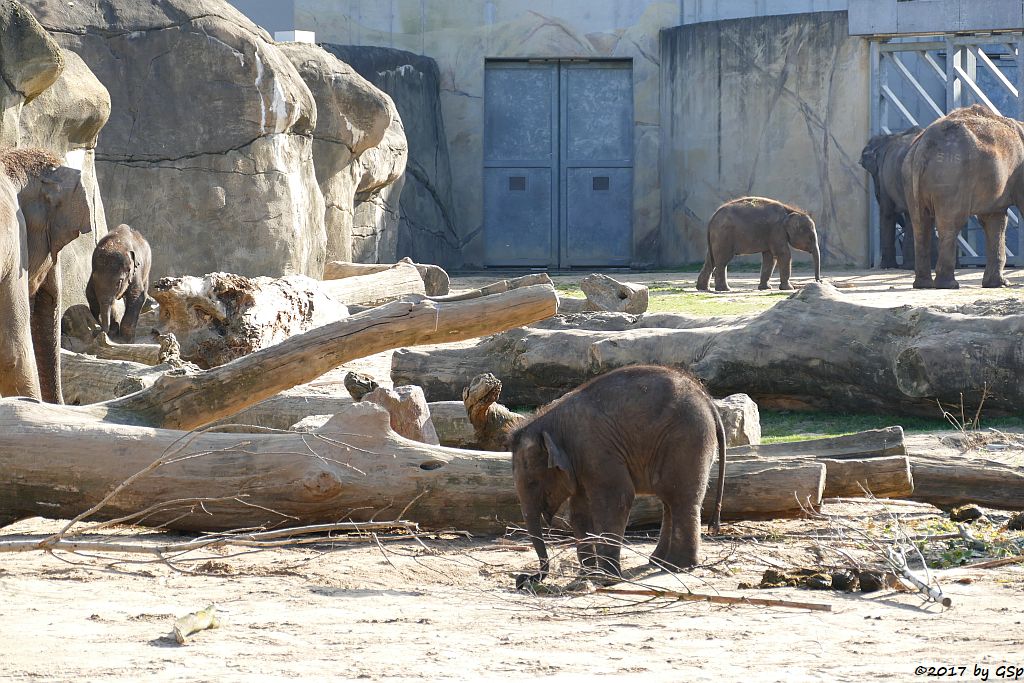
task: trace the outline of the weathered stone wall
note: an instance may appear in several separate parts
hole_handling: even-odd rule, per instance
[[[661,241],[664,263],[701,262],[706,254],[706,223],[720,203],[744,195],[761,195],[798,205],[810,212],[818,227],[824,265],[868,265],[868,210],[867,177],[857,160],[869,133],[869,88],[868,47],[865,40],[848,37],[846,12],[819,13],[743,19],[691,25],[664,30],[661,35],[662,150],[661,177],[663,215]]]
[[[335,55],[392,98],[403,123],[408,145],[408,160],[400,195],[396,251],[397,258],[410,257],[416,262],[437,264],[449,269],[458,269],[463,265],[461,236],[465,232],[457,225],[458,215],[454,209],[451,168],[440,97],[441,76],[436,60],[402,50],[375,47],[322,44],[323,48]],[[399,189],[392,185],[386,192],[395,193]],[[380,194],[373,200],[375,207],[380,201]],[[382,205],[379,210],[387,212],[387,207]]]
[[[658,166],[660,135],[658,30],[679,23],[680,7],[678,0],[635,2],[600,0],[555,3],[550,0],[496,0],[484,3],[461,0],[433,0],[429,2],[368,2],[357,0],[295,0],[295,27],[316,32],[318,42],[396,48],[435,58],[440,70],[441,103],[451,164],[455,226],[467,266],[483,263],[483,179],[484,64],[487,58],[587,57],[633,59],[634,100],[634,266],[659,263],[660,188]]]

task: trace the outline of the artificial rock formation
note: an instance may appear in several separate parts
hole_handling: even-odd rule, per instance
[[[313,152],[317,179],[326,203],[327,259],[347,261],[394,261],[395,223],[368,217],[356,207],[357,202],[381,201],[387,206],[391,191],[401,193],[401,187],[387,189],[400,177],[405,166],[406,147],[402,124],[390,98],[353,70],[350,66],[318,46],[304,43],[282,43],[277,46],[292,63],[310,90],[316,103],[318,115],[313,135]],[[390,211],[397,215],[397,201]]]
[[[62,46],[78,54],[110,93],[112,115],[98,139],[95,163],[107,212],[114,223],[126,223],[142,232],[154,248],[153,277],[224,269],[253,276],[304,273],[319,276],[326,254],[323,199],[313,171],[311,134],[316,122],[316,109],[308,87],[269,36],[228,3],[197,0],[66,2],[62,0],[33,0],[31,10]]]
[[[450,269],[463,266],[462,244],[452,197],[452,180],[446,136],[440,101],[440,75],[437,63],[431,58],[396,49],[350,45],[324,44],[323,48],[340,58],[391,98],[402,120],[408,147],[408,157],[401,194],[396,250],[398,256],[409,256],[421,263],[434,263]]]

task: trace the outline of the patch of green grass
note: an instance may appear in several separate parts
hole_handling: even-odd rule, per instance
[[[700,316],[738,315],[761,312],[769,309],[791,294],[791,292],[770,292],[754,296],[747,295],[736,297],[725,294],[712,294],[677,288],[665,288],[660,290],[650,290],[648,313],[679,313]]]
[[[952,425],[941,417],[931,418],[858,414],[778,412],[762,410],[760,414],[762,431],[762,443],[781,443],[846,435],[866,430],[901,425],[907,434],[952,429]],[[1024,427],[1024,416],[982,418],[981,429],[992,427],[999,429]]]

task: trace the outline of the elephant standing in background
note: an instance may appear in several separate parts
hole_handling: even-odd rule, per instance
[[[43,400],[52,403],[63,403],[60,373],[60,355],[61,281],[58,256],[60,250],[82,234],[91,231],[91,214],[80,171],[63,166],[56,156],[46,150],[26,148],[0,151],[0,162],[17,191],[18,204],[25,223],[31,339],[39,378],[39,388]]]
[[[877,135],[871,138],[863,150],[859,163],[871,175],[880,213],[879,227],[880,239],[880,268],[896,268],[896,222],[900,222],[904,229],[903,254],[903,268],[913,268],[915,255],[912,225],[908,217],[902,169],[903,162],[912,143],[922,129],[916,126],[898,133]]]
[[[770,199],[759,197],[744,197],[727,202],[718,208],[708,224],[708,251],[704,265],[697,278],[696,286],[698,290],[708,291],[710,276],[714,273],[716,291],[730,291],[727,279],[727,267],[734,255],[762,253],[762,265],[759,290],[770,289],[768,282],[778,261],[780,280],[780,290],[793,290],[790,280],[792,255],[789,245],[811,254],[813,260],[815,280],[820,282],[820,254],[815,226],[809,215],[801,209]]]
[[[720,459],[717,498],[711,526],[719,527],[724,484],[726,439],[719,412],[698,379],[683,370],[654,366],[629,366],[601,375],[538,411],[535,416],[515,430],[510,439],[514,481],[526,523],[540,561],[540,574],[519,577],[516,584],[543,579],[548,571],[548,557],[542,534],[542,521],[549,524],[566,498],[570,504],[570,523],[578,543],[577,551],[585,573],[620,576],[620,549],[635,494],[655,494],[665,503],[661,532],[652,560],[673,570],[697,564],[699,555],[701,510],[715,454]]]
[[[915,288],[959,288],[955,275],[957,238],[971,215],[977,215],[984,228],[986,247],[986,266],[982,282],[983,287],[1001,287],[1010,284],[1003,274],[1006,258],[1007,208],[1024,204],[1024,125],[1015,120],[998,115],[980,104],[953,111],[929,125],[912,144],[903,163],[904,186],[915,239]],[[934,281],[931,272],[929,243],[933,224],[937,230],[939,242]]]
[[[4,173],[0,173],[0,397],[25,396],[41,400],[39,381],[30,332],[30,312],[28,290],[28,258],[24,223],[18,215],[17,189]]]

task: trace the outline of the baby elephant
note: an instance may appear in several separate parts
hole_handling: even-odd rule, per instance
[[[151,261],[151,252],[149,244],[141,234],[127,225],[120,224],[99,241],[92,255],[92,272],[86,290],[87,299],[91,313],[96,317],[104,331],[113,338],[129,343],[133,341],[139,316],[147,299]],[[120,299],[124,299],[125,307],[124,314],[119,322],[113,319],[113,304]]]
[[[697,279],[697,289],[707,291],[712,270],[715,277],[715,290],[730,291],[727,280],[727,267],[734,255],[762,253],[762,264],[759,289],[766,290],[777,260],[779,268],[781,290],[793,290],[790,280],[792,255],[789,245],[811,254],[814,266],[815,280],[820,282],[820,255],[814,222],[805,211],[771,199],[756,197],[743,197],[726,203],[718,208],[708,224],[708,253],[703,267]]]
[[[620,548],[635,494],[655,494],[664,504],[661,533],[651,561],[671,569],[696,565],[699,553],[701,509],[715,453],[719,459],[719,477],[712,526],[719,527],[725,472],[725,433],[718,411],[698,380],[685,371],[655,366],[630,366],[597,377],[545,407],[511,435],[513,477],[527,527],[540,561],[540,574],[519,576],[516,584],[544,580],[550,562],[542,536],[542,522],[549,524],[566,498],[570,501],[569,520],[576,539],[578,556],[586,574],[620,576]]]

